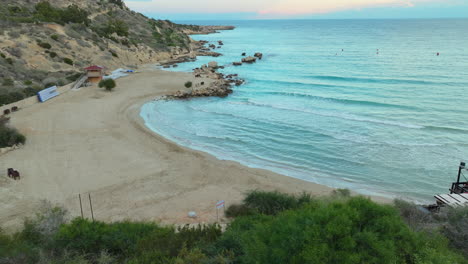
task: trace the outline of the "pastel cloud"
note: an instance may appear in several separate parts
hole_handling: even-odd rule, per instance
[[[426,2],[436,2],[447,3],[454,0],[234,0],[158,0],[126,0],[127,5],[136,11],[150,13],[152,12],[165,13],[255,13],[262,17],[291,16],[309,14],[320,14],[338,11],[374,7],[411,7]]]
[[[309,14],[325,13],[342,10],[363,8],[368,7],[402,6],[410,7],[414,6],[414,1],[404,0],[335,0],[321,1],[299,0],[281,0],[267,8],[260,10],[259,13],[263,15],[272,14],[286,15]]]

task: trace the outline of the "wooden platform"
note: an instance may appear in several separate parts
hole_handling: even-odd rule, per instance
[[[437,200],[439,203],[444,204],[451,207],[461,207],[468,206],[468,193],[463,193],[465,194],[443,194],[434,196]]]

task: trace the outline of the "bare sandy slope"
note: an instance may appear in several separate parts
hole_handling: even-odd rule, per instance
[[[45,199],[63,205],[70,210],[72,216],[80,216],[78,194],[82,193],[85,217],[90,215],[87,193],[92,196],[95,217],[100,220],[111,221],[127,219],[136,220],[153,220],[169,223],[211,222],[216,220],[215,202],[223,198],[228,204],[240,201],[244,192],[254,189],[278,190],[295,193],[305,191],[319,195],[329,193],[331,188],[294,179],[262,170],[248,168],[234,162],[222,161],[203,153],[186,149],[168,141],[146,129],[139,115],[141,105],[157,96],[183,89],[184,82],[192,78],[191,74],[147,70],[118,80],[118,87],[111,93],[95,87],[89,87],[67,93],[48,102],[32,106],[14,114],[12,118],[13,125],[28,136],[27,144],[23,148],[0,156],[0,226],[9,229],[18,227],[26,216],[36,211],[40,200]],[[22,179],[15,182],[4,175],[9,166],[20,171]],[[199,218],[193,221],[185,216],[192,210],[198,212]]]

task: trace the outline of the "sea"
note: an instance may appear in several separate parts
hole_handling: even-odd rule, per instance
[[[412,20],[266,20],[244,21],[179,21],[183,23],[205,25],[234,25],[237,29],[216,34],[191,36],[197,40],[207,40],[211,45],[223,40],[224,45],[215,51],[222,53],[221,57],[198,57],[195,62],[181,63],[178,67],[167,70],[188,72],[213,60],[226,67],[219,72],[238,75],[247,82],[235,88],[233,94],[225,98],[201,98],[186,100],[148,102],[141,108],[141,115],[147,126],[155,132],[183,146],[211,154],[220,159],[236,161],[249,167],[265,169],[292,177],[336,188],[346,188],[362,194],[405,199],[423,203],[433,201],[433,195],[447,192],[456,177],[460,160],[468,160],[468,19],[416,19]],[[240,61],[244,52],[251,56],[257,51],[264,54],[263,59],[251,65],[232,66],[232,62]]]

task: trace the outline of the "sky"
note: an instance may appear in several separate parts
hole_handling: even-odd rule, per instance
[[[347,19],[351,18],[358,19],[389,18],[451,18],[468,17],[468,0],[125,0],[127,6],[134,10],[155,18],[177,20],[231,20],[254,19]]]

